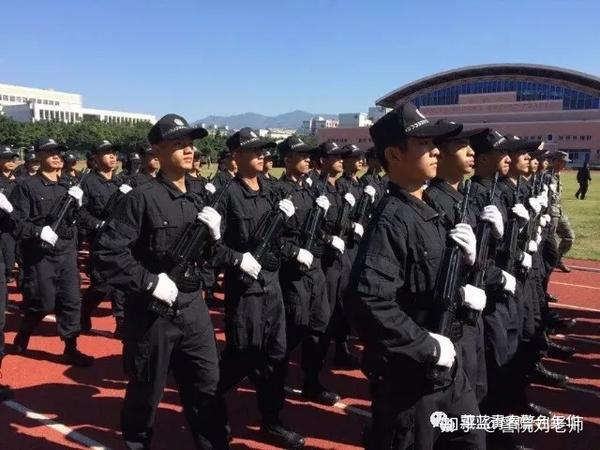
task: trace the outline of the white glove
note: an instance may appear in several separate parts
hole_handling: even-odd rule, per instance
[[[464,305],[469,308],[476,311],[481,311],[485,308],[486,302],[487,297],[486,296],[485,291],[470,284],[468,284],[459,288],[459,292]]]
[[[307,177],[305,180],[305,182],[309,185],[307,186],[312,187],[313,181],[312,179]]]
[[[128,194],[133,188],[130,186],[126,184],[122,184],[119,188],[119,191],[124,194]]]
[[[220,232],[221,216],[216,210],[209,206],[205,206],[197,215],[198,220],[206,224],[213,239],[216,240],[220,239],[221,235]]]
[[[353,207],[355,206],[355,198],[352,193],[347,193],[344,195],[344,199]]]
[[[548,207],[548,195],[543,193],[536,197],[541,206],[541,207],[546,208]]]
[[[492,228],[493,234],[496,239],[502,238],[504,231],[504,225],[502,216],[499,210],[495,205],[489,205],[484,208],[482,213],[480,219],[484,221],[492,223]]]
[[[528,200],[528,202],[530,206],[534,211],[537,215],[541,210],[541,205],[538,199],[534,197],[530,197]]]
[[[535,242],[539,249],[539,244],[541,243],[542,239],[541,227],[538,227],[538,232],[536,233]]]
[[[355,222],[354,221],[352,225],[354,233],[358,235],[360,237],[362,237],[364,233],[364,229],[362,225],[359,223]]]
[[[10,214],[13,210],[14,209],[12,205],[4,194],[5,193],[0,193],[0,209]]]
[[[40,239],[45,242],[54,247],[58,239],[58,235],[54,232],[50,226],[47,225],[42,228],[40,235]]]
[[[436,364],[443,367],[450,368],[452,367],[456,356],[456,350],[451,340],[444,336],[434,333],[429,332],[429,335],[437,341],[439,345],[440,349],[440,353]]]
[[[205,189],[211,193],[212,194],[214,194],[216,192],[216,188],[213,183],[208,182],[205,186]]]
[[[83,206],[82,205],[82,201],[84,193],[83,192],[81,188],[77,186],[73,186],[68,190],[68,194],[76,200],[79,207]]]
[[[371,198],[371,202],[374,203],[375,201],[376,191],[374,187],[370,185],[367,185],[364,189],[364,193],[370,196]]]
[[[514,295],[515,294],[516,286],[516,278],[511,274],[507,272],[503,271],[502,270],[502,275],[504,279],[503,288],[505,291],[510,293]]]
[[[172,306],[176,299],[178,294],[178,289],[175,283],[171,280],[167,274],[163,273],[158,273],[158,281],[152,293],[154,297],[166,303],[170,306]]]
[[[344,253],[345,249],[345,243],[342,239],[337,236],[333,236],[330,244],[331,246],[342,254]]]
[[[323,209],[325,214],[326,214],[330,206],[330,202],[328,198],[324,195],[322,195],[318,197],[315,201],[318,206]]]
[[[287,199],[284,199],[279,202],[278,206],[279,210],[283,212],[286,216],[288,218],[292,217],[295,213],[295,208],[291,200]]]
[[[540,222],[539,222],[541,227],[544,228],[548,223],[547,219],[546,218],[547,214],[546,216],[545,214],[540,217]]]
[[[527,270],[529,270],[532,266],[532,257],[530,254],[526,253],[522,253],[522,258],[520,262],[521,266]]]
[[[523,204],[520,203],[515,205],[511,208],[511,210],[517,217],[526,222],[529,221],[529,214],[526,208]]]
[[[251,253],[248,252],[243,254],[241,263],[240,264],[240,269],[246,273],[253,278],[257,279],[260,272],[262,268],[261,266]]]
[[[549,214],[544,214],[542,217],[544,220],[546,224],[546,225],[550,224],[551,220],[551,218]]]
[[[466,264],[471,266],[475,263],[476,257],[476,237],[471,226],[465,223],[458,223],[449,233],[450,237],[459,245],[463,253],[463,258]]]
[[[312,253],[305,249],[301,248],[298,253],[297,257],[296,258],[298,262],[309,268],[311,267],[314,258]]]
[[[538,243],[534,240],[530,240],[528,243],[527,248],[527,252],[531,254],[537,252],[538,248]]]
[[[551,182],[549,186],[551,192],[553,193],[557,193],[558,187],[557,183],[555,182]]]

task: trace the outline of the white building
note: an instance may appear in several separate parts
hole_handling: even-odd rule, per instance
[[[339,121],[339,128],[365,127],[370,126],[373,122],[369,118],[366,113],[341,113],[338,115]]]
[[[154,115],[105,110],[82,107],[82,95],[56,91],[49,89],[40,89],[4,84],[0,84],[0,113],[17,121],[22,122],[57,121],[72,123],[90,119],[111,123],[127,123],[148,122],[153,123],[157,120]]]
[[[301,126],[298,131],[300,135],[316,135],[317,130],[325,128],[335,128],[339,126],[339,121],[335,119],[326,119],[320,116],[315,116],[308,120],[303,121]]]
[[[374,123],[390,111],[391,111],[391,108],[389,108],[381,106],[377,106],[373,107],[369,107],[368,112],[368,118]]]

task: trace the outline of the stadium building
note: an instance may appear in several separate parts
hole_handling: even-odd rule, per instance
[[[600,167],[600,78],[583,73],[556,67],[522,64],[495,64],[466,67],[436,74],[405,85],[376,100],[376,106],[392,108],[403,102],[410,101],[416,104],[424,114],[433,119],[446,118],[465,124],[466,128],[486,126],[504,133],[508,132],[529,139],[543,139],[549,148],[567,151],[571,156],[572,166],[577,167],[587,161]],[[319,142],[335,141],[341,144],[353,143],[364,149],[372,145],[367,127],[323,129],[318,131]]]

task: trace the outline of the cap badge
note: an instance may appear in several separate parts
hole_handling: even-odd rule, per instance
[[[174,120],[175,125],[180,126],[184,126],[184,122],[181,119],[177,118],[175,119]]]

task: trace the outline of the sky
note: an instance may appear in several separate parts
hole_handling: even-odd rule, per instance
[[[84,106],[161,115],[174,111],[193,121],[210,114],[227,115],[249,112],[273,115],[299,109],[315,113],[366,112],[376,99],[406,83],[437,72],[470,65],[493,63],[533,63],[559,66],[600,76],[600,1],[519,0],[492,1],[320,0],[251,0],[219,1],[185,0],[174,1],[142,0],[25,0],[3,3],[0,30],[0,82],[82,93]]]

